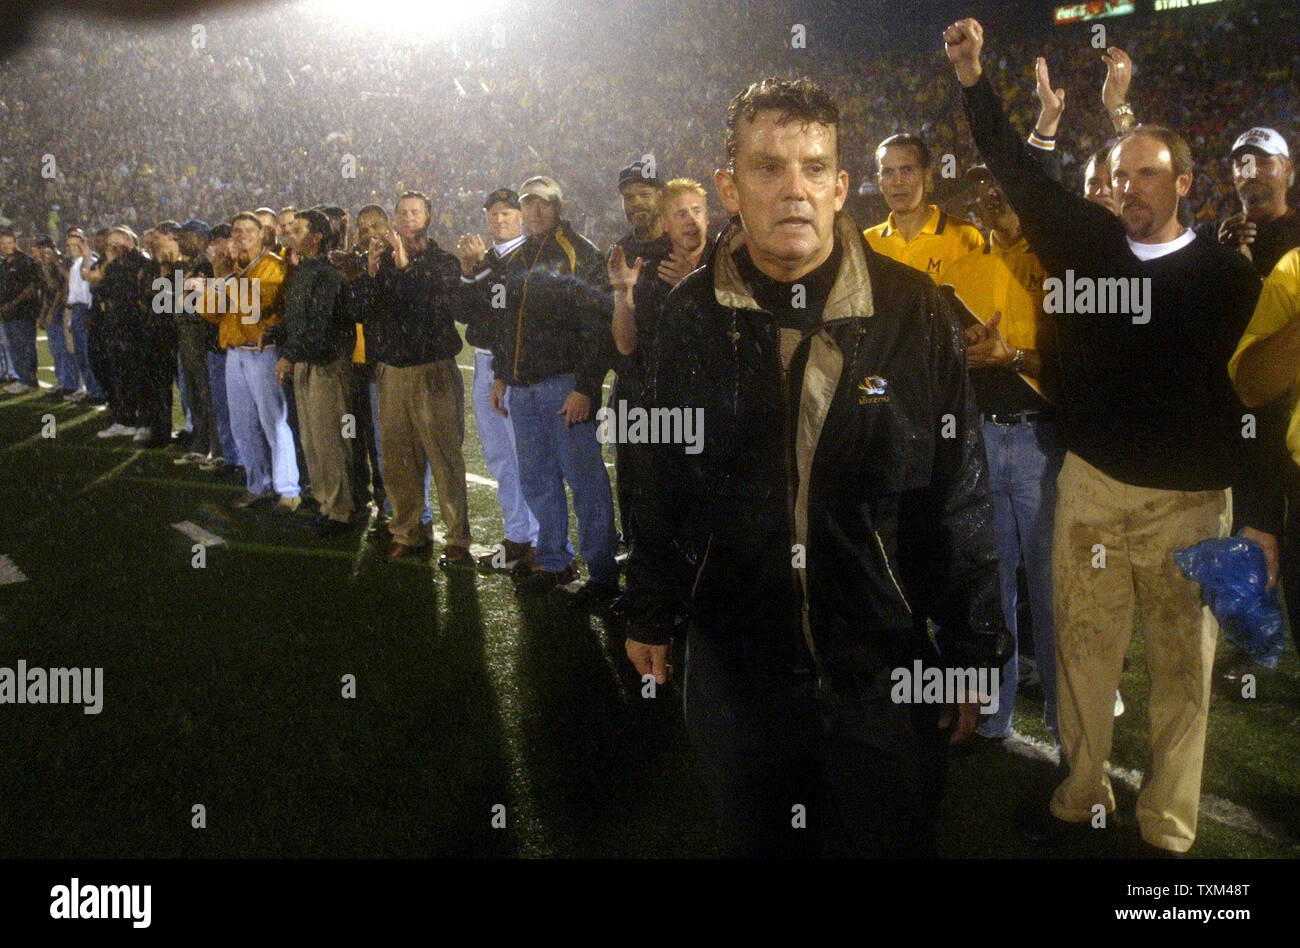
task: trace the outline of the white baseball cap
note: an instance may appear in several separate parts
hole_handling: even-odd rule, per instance
[[[1289,149],[1286,141],[1280,133],[1273,129],[1265,127],[1254,127],[1239,136],[1232,149],[1233,154],[1244,148],[1251,147],[1270,155],[1279,155],[1290,158]]]

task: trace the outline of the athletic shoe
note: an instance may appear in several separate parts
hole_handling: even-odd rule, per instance
[[[198,464],[200,469],[207,472],[211,472],[218,471],[225,467],[224,459],[220,456],[210,456]]]
[[[1116,690],[1113,714],[1114,717],[1118,717],[1123,715],[1125,711],[1125,706],[1120,691]]]
[[[62,396],[64,401],[76,403],[85,400],[89,397],[86,388],[83,386]]]
[[[153,437],[152,428],[145,426],[137,428],[133,437],[133,441],[137,443],[142,443],[150,441]]]
[[[132,437],[136,435],[137,429],[133,427],[123,425],[116,422],[110,426],[96,433],[96,437],[101,438],[126,437]]]
[[[19,381],[16,381],[5,387],[4,391],[12,395],[18,395],[37,390],[36,387],[27,385]]]
[[[173,464],[177,466],[195,464],[193,465],[203,465],[206,461],[205,456],[196,452],[189,452],[173,460]]]

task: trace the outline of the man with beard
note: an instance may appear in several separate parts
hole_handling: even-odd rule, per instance
[[[901,133],[886,138],[876,149],[877,183],[890,209],[887,221],[866,230],[865,234],[873,250],[927,273],[937,285],[943,281],[944,267],[967,253],[984,249],[984,240],[979,230],[969,223],[949,215],[936,205],[927,202],[927,197],[933,189],[932,155],[926,143],[917,135]]]
[[[613,247],[608,264],[610,281],[615,291],[615,307],[612,327],[615,344],[622,358],[615,363],[618,375],[617,396],[611,393],[610,408],[617,414],[648,406],[646,387],[649,355],[659,311],[672,288],[686,275],[698,267],[705,251],[709,224],[706,192],[698,182],[685,177],[671,180],[660,192],[657,211],[671,246],[668,260],[659,261],[637,257],[629,262],[621,245]],[[641,445],[634,443],[617,444],[616,475],[624,536],[629,543],[635,543],[636,482],[643,464]]]
[[[40,266],[32,257],[18,249],[16,234],[12,228],[4,227],[0,229],[0,318],[3,322],[11,361],[11,370],[17,379],[3,390],[10,394],[22,394],[37,390],[37,363],[36,326],[41,307],[40,295],[42,282]]]
[[[1224,245],[1238,249],[1254,264],[1261,278],[1267,276],[1285,253],[1300,244],[1300,213],[1287,203],[1287,191],[1295,182],[1295,171],[1286,140],[1274,129],[1256,126],[1238,137],[1231,152],[1234,184],[1243,209],[1224,221],[1219,230],[1219,239]]]
[[[1044,721],[1050,734],[1057,735],[1054,645],[1051,588],[1051,547],[1056,478],[1063,458],[1049,400],[1044,396],[1043,369],[1053,361],[1040,351],[1051,344],[1052,332],[1043,330],[1044,270],[1022,234],[1019,218],[984,165],[968,170],[966,180],[976,184],[975,216],[990,234],[983,252],[964,255],[952,264],[945,278],[973,318],[966,332],[971,383],[982,414],[1000,569],[1004,621],[1018,647],[1018,569],[1023,553],[1031,611],[1034,658],[1044,692]],[[975,734],[998,741],[1009,736],[1019,679],[1019,647],[1005,666],[997,712],[981,723]]]
[[[492,362],[491,337],[494,322],[476,313],[474,307],[465,305],[466,295],[463,290],[457,297],[459,310],[457,318],[467,324],[466,341],[475,348],[475,371],[472,386],[472,403],[482,451],[491,476],[498,482],[497,495],[504,523],[503,559],[498,560],[496,550],[479,558],[479,565],[488,569],[498,561],[503,568],[522,571],[532,570],[538,525],[522,494],[513,426],[509,420],[492,410],[491,392],[495,379]],[[522,230],[522,213],[517,193],[510,188],[499,188],[488,195],[484,202],[484,209],[493,244],[489,250],[477,234],[464,235],[458,243],[456,252],[461,264],[461,282],[470,285],[486,280],[504,279],[504,263],[525,240]],[[503,403],[508,415],[509,397],[508,390]]]
[[[1120,217],[1063,189],[1029,158],[981,67],[982,27],[968,18],[947,28],[944,45],[960,82],[975,143],[1018,214],[1030,246],[1052,278],[1044,308],[1056,316],[1061,428],[1067,452],[1060,476],[1052,555],[1057,648],[1059,728],[1069,772],[1050,800],[1050,815],[1038,809],[1028,830],[1043,839],[1055,839],[1070,823],[1086,829],[1098,805],[1112,813],[1116,804],[1106,769],[1113,732],[1114,694],[1132,632],[1135,605],[1142,614],[1151,687],[1149,744],[1152,758],[1136,808],[1146,852],[1187,852],[1195,839],[1217,623],[1199,593],[1173,562],[1174,551],[1229,532],[1234,505],[1257,503],[1241,432],[1242,408],[1231,388],[1226,365],[1259,296],[1258,278],[1245,260],[1181,225],[1177,211],[1194,178],[1190,153],[1181,135],[1160,126],[1140,126],[1113,146],[1109,162]],[[1097,290],[1090,304],[1080,291],[1064,302],[1066,284]],[[1108,287],[1127,287],[1128,304]]]
[[[631,261],[638,257],[657,260],[667,257],[671,249],[670,241],[663,232],[663,224],[658,212],[658,200],[662,187],[651,156],[647,156],[620,170],[618,178],[618,188],[624,212],[632,230],[617,241],[615,245],[622,249],[625,259]]]
[[[999,668],[1010,650],[998,598],[998,570],[979,421],[966,379],[962,330],[943,293],[921,273],[875,252],[843,208],[849,180],[840,163],[839,109],[830,97],[806,79],[756,82],[732,100],[727,115],[726,164],[714,181],[731,220],[702,265],[672,290],[660,312],[654,334],[652,401],[656,408],[702,413],[709,430],[696,454],[677,444],[652,444],[637,506],[637,538],[628,565],[628,654],[639,674],[666,681],[669,642],[681,616],[686,616],[685,716],[693,747],[720,817],[723,848],[727,855],[927,856],[936,854],[935,826],[946,773],[947,744],[965,739],[976,725],[978,698],[967,692],[948,706],[890,695],[893,672],[916,664],[975,670]],[[926,632],[929,618],[940,627],[937,649]]]

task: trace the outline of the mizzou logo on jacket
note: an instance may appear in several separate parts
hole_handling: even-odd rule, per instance
[[[880,376],[866,376],[858,385],[858,405],[886,403],[890,401],[887,379]]]

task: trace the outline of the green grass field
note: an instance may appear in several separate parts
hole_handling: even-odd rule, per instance
[[[540,599],[519,599],[508,576],[441,570],[429,562],[380,563],[362,530],[326,542],[268,512],[229,509],[243,488],[171,462],[176,450],[137,450],[123,439],[97,440],[102,413],[32,395],[0,397],[0,548],[29,579],[0,587],[0,666],[103,666],[104,711],[90,717],[74,706],[0,705],[0,857],[289,856],[708,856],[717,852],[712,822],[686,739],[676,687],[644,700],[613,621],[575,611],[558,591]],[[1216,683],[1203,792],[1242,809],[1217,821],[1203,813],[1195,857],[1295,857],[1300,851],[1300,671],[1290,642],[1279,671],[1259,675],[1258,696],[1248,700]],[[953,758],[940,842],[948,856],[1025,856],[1037,854],[1014,830],[1011,814],[1023,796],[1050,792],[1053,770],[1040,760],[988,748]],[[1113,764],[1140,771],[1145,765],[1146,688],[1139,635],[1122,689],[1129,710],[1117,723]],[[1112,829],[1061,856],[1119,856],[1134,832],[1133,795],[1117,786],[1121,806]],[[492,544],[502,536],[493,488],[469,484],[474,542]],[[206,568],[193,568],[191,541],[170,525],[190,520],[227,541],[206,551]],[[1042,739],[1040,695],[1031,689],[1017,708],[1016,731]],[[464,452],[470,472],[487,477],[471,419]],[[190,827],[195,803],[206,807],[206,830]],[[356,676],[356,698],[342,698],[342,676]],[[496,804],[506,807],[506,829],[491,826]],[[55,438],[40,437],[45,415],[55,418]],[[1263,826],[1242,828],[1246,810]]]

